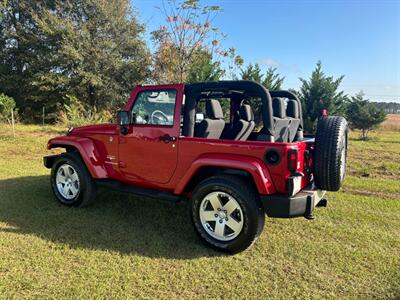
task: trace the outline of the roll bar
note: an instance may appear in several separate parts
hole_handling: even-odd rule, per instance
[[[240,80],[232,81],[224,81],[202,82],[185,85],[185,105],[184,110],[183,135],[193,137],[194,133],[195,117],[195,110],[197,102],[202,98],[202,93],[209,91],[228,90],[243,90],[247,95],[260,97],[262,102],[262,116],[264,127],[263,129],[265,133],[272,137],[274,136],[273,123],[272,97],[283,97],[296,100],[298,102],[301,121],[301,131],[303,126],[301,107],[300,101],[294,93],[287,91],[269,91],[262,85],[254,81]]]

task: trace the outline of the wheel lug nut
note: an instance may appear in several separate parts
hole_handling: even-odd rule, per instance
[[[221,211],[221,209],[219,208],[216,210]]]
[[[225,220],[228,221],[228,218],[226,216]]]
[[[217,218],[218,216],[218,214],[213,215]]]
[[[222,223],[224,221],[221,219],[220,218],[219,223]]]

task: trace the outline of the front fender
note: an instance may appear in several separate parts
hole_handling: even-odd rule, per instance
[[[185,188],[197,171],[204,167],[222,167],[232,169],[242,170],[245,171],[251,175],[257,188],[259,194],[270,194],[275,193],[275,189],[269,171],[263,162],[257,158],[238,155],[226,154],[207,154],[201,156],[192,163],[191,166],[179,182],[174,191],[175,194],[179,194],[183,193]]]
[[[99,152],[94,143],[91,139],[83,137],[73,136],[61,136],[49,140],[47,145],[47,149],[58,148],[63,148],[72,147],[76,149],[80,154],[85,164],[93,178],[108,178],[108,175],[102,159]]]

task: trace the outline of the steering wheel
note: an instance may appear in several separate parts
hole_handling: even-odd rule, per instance
[[[156,110],[152,112],[151,117],[151,123],[154,124],[167,124],[169,120],[166,114],[159,110]]]

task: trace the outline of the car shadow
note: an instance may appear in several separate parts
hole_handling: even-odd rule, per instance
[[[1,231],[22,234],[32,234],[44,239],[58,243],[68,244],[72,248],[98,249],[119,252],[123,254],[135,254],[151,257],[159,257],[173,259],[185,259],[198,257],[217,256],[221,254],[205,246],[194,232],[186,203],[178,205],[172,203],[99,189],[96,202],[91,206],[84,208],[72,208],[61,205],[54,198],[50,187],[49,176],[31,176],[0,180],[0,221],[7,224]]]

